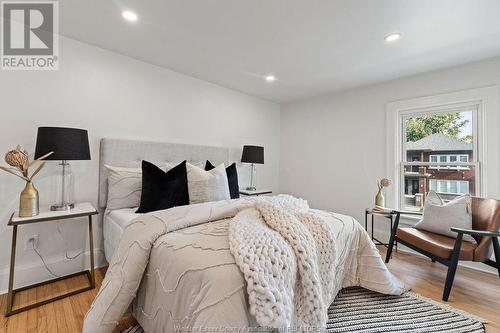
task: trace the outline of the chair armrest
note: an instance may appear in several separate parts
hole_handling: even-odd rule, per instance
[[[489,237],[500,237],[500,232],[485,231],[477,230],[472,230],[460,228],[451,227],[451,231],[463,234],[474,235],[472,236]]]

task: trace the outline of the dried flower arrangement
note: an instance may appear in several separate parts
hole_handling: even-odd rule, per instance
[[[0,169],[16,176],[30,183],[34,177],[39,173],[44,166],[45,162],[41,163],[35,170],[31,176],[29,176],[29,167],[38,161],[42,160],[53,154],[53,151],[32,161],[29,161],[28,151],[24,150],[18,145],[15,149],[8,151],[5,156],[5,161],[11,168],[0,166]]]
[[[383,189],[389,187],[391,184],[391,180],[387,178],[383,178],[377,181],[378,191],[375,198],[375,203],[376,207],[382,208],[385,207],[385,198],[382,192]]]
[[[50,152],[30,162],[28,152],[24,150],[18,145],[15,149],[8,151],[5,156],[5,162],[11,167],[6,167],[0,166],[0,170],[2,170],[18,177],[26,181],[26,185],[20,196],[19,215],[21,217],[29,217],[38,215],[39,211],[39,203],[38,192],[32,183],[33,178],[41,171],[45,164],[43,161],[30,176],[29,173],[29,168],[35,163],[44,159],[53,154],[53,152]]]
[[[387,178],[383,178],[379,180],[378,179],[377,183],[379,190],[383,190],[382,189],[390,186],[391,184],[391,180]]]

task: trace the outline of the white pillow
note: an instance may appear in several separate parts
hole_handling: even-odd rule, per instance
[[[200,203],[214,201],[226,200],[230,199],[228,180],[224,164],[221,164],[212,170],[208,171],[194,165],[188,163],[186,164],[187,172],[188,188],[190,204]]]
[[[118,167],[108,165],[104,165],[108,173],[108,191],[106,208],[109,210],[114,210],[118,209],[139,207],[140,203],[142,188],[142,171],[141,167],[134,168]],[[164,170],[170,169],[172,165],[164,163],[158,167]]]
[[[424,205],[424,210],[422,220],[415,225],[415,228],[435,233],[454,238],[456,238],[457,233],[451,231],[450,228],[454,227],[466,229],[472,229],[471,196],[468,194],[460,196],[446,203],[444,201],[435,191],[429,191],[427,198]],[[475,239],[469,235],[464,235],[463,240],[476,243]]]

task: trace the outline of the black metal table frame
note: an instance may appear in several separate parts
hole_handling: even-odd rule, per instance
[[[94,256],[92,222],[92,216],[98,214],[98,211],[78,214],[66,216],[49,217],[26,222],[13,222],[12,219],[14,214],[11,215],[8,225],[13,226],[12,242],[10,264],[9,280],[7,300],[6,317],[46,304],[86,291],[96,288],[95,287]],[[15,257],[17,238],[17,229],[19,225],[51,221],[63,219],[69,219],[88,216],[88,218],[90,257],[90,270],[86,270],[79,272],[55,278],[50,280],[15,289],[13,287],[14,283]],[[85,275],[89,283],[88,286],[63,294],[37,302],[21,307],[13,309],[14,304],[14,300],[16,293],[48,284],[78,276],[81,275]]]
[[[368,215],[371,215],[371,238],[373,242],[377,245],[381,245],[387,248],[389,248],[390,243],[385,243],[374,237],[374,217],[375,215],[380,216],[386,218],[390,220],[390,234],[392,233],[394,221],[393,216],[396,216],[397,220],[399,217],[399,212],[395,211],[393,211],[389,213],[383,214],[385,213],[375,213],[370,210],[371,209],[366,209],[365,212],[365,229],[368,233]],[[397,242],[395,242],[395,249],[397,253]]]

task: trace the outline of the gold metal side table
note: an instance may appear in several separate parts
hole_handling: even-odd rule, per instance
[[[13,226],[12,243],[10,265],[9,280],[7,302],[6,316],[13,315],[45,304],[95,288],[94,260],[93,245],[92,216],[99,214],[91,203],[81,203],[76,205],[73,209],[65,211],[42,211],[38,216],[24,218],[16,217],[14,212],[7,225]],[[15,260],[18,226],[22,225],[53,221],[64,219],[78,218],[79,217],[88,217],[90,257],[90,270],[86,270],[79,272],[55,278],[50,280],[16,289],[13,288],[14,283]],[[83,275],[87,277],[89,285],[82,288],[25,306],[13,309],[14,302],[14,298],[17,292],[23,291],[66,279],[78,276]]]

